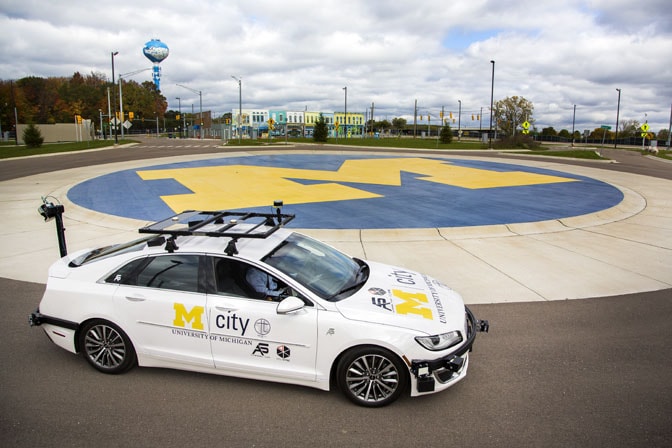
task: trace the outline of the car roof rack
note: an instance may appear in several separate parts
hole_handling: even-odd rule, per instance
[[[183,236],[228,237],[232,239],[225,251],[229,255],[237,254],[236,241],[240,238],[252,238],[263,239],[272,234],[295,218],[295,214],[285,214],[281,213],[282,202],[276,201],[274,205],[276,213],[239,212],[223,211],[204,211],[188,210],[139,229],[140,233],[163,235],[171,236],[166,242],[166,250],[172,252],[178,248],[175,242],[176,237]]]

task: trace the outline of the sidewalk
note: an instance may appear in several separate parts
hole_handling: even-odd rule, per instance
[[[590,177],[609,183],[623,191],[625,198],[619,206],[593,214],[552,221],[492,226],[409,230],[310,230],[305,232],[323,240],[354,256],[376,260],[417,270],[433,276],[460,292],[468,304],[573,299],[614,295],[672,288],[672,181],[633,174],[548,162],[488,158],[487,160],[546,168]],[[44,223],[37,211],[41,196],[49,195],[63,201],[68,251],[126,241],[138,237],[137,229],[147,223],[140,221],[108,216],[81,208],[65,200],[68,189],[81,181],[119,170],[162,163],[212,158],[212,153],[146,161],[125,162],[59,171],[0,182],[2,209],[0,213],[5,229],[0,239],[3,249],[0,259],[0,277],[39,283],[45,283],[48,266],[59,257],[54,222]]]

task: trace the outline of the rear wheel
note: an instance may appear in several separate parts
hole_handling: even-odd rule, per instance
[[[404,391],[408,382],[408,370],[399,358],[388,350],[377,347],[360,347],[347,352],[340,360],[337,367],[337,380],[339,387],[348,399],[356,404],[367,407],[379,407],[387,405],[396,400]]]
[[[85,358],[92,366],[101,372],[111,374],[115,374],[122,373],[132,367],[136,361],[135,351],[127,335],[118,327],[110,322],[99,320],[94,320],[85,324],[80,333],[80,341],[79,347]]]

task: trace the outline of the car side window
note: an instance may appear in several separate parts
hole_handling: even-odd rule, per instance
[[[278,302],[291,295],[298,295],[281,280],[261,269],[249,264],[235,259],[223,258],[215,258],[215,278],[216,292],[219,294],[230,295],[254,299]],[[307,304],[310,302],[304,300]]]
[[[142,286],[163,289],[168,289],[191,292],[199,292],[199,257],[196,255],[173,255],[166,255],[153,257],[148,265],[138,274],[137,281],[137,285]]]
[[[239,296],[243,297],[247,297],[246,286],[243,281],[244,278],[243,273],[244,268],[243,264],[236,260],[224,258],[215,258],[215,276],[216,292],[220,294]]]
[[[168,254],[159,256],[142,258],[129,262],[107,278],[107,282],[136,286],[192,292],[200,292],[204,288],[199,288],[199,255],[186,255]]]

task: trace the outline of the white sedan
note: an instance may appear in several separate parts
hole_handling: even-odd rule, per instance
[[[51,266],[46,289],[38,309],[30,315],[31,325],[40,325],[55,344],[73,353],[82,353],[87,361],[101,373],[120,374],[135,365],[170,368],[303,385],[328,390],[335,383],[351,401],[359,405],[373,407],[388,405],[406,391],[415,396],[442,391],[465,377],[471,348],[477,331],[487,331],[488,323],[476,319],[456,292],[432,278],[410,270],[352,258],[323,243],[284,227],[294,216],[279,213],[275,214],[189,211],[140,229],[143,237],[132,242],[68,254]]]

